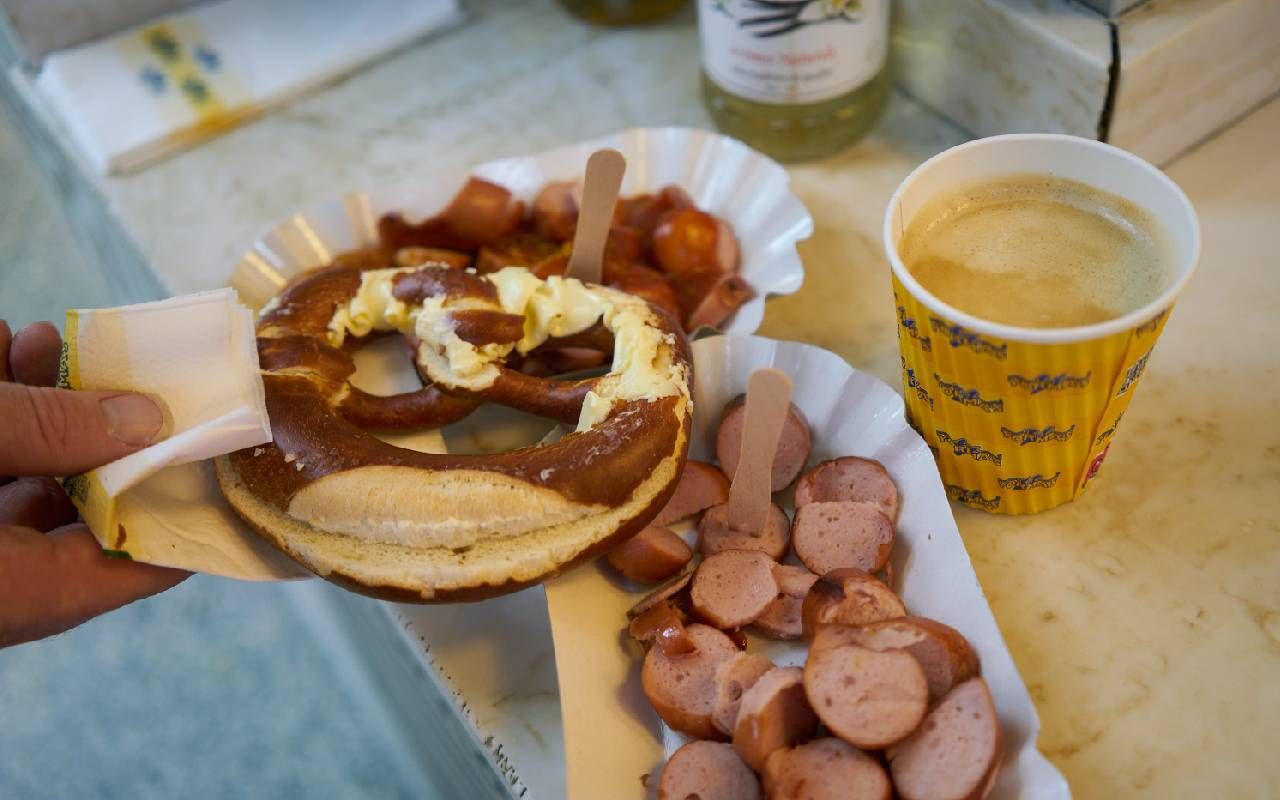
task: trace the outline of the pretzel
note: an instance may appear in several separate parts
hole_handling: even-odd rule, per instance
[[[439,264],[416,267],[369,269],[341,263],[302,276],[267,305],[256,330],[274,442],[217,459],[217,478],[232,507],[253,529],[313,572],[350,589],[382,598],[420,602],[476,599],[520,589],[607,549],[644,527],[673,493],[686,456],[691,418],[689,345],[677,322],[639,297],[557,276],[541,279],[519,266],[484,275]],[[438,426],[462,418],[485,400],[577,425],[558,441],[492,455],[442,455],[406,450],[381,441],[365,429]],[[351,385],[352,348],[367,336],[393,332],[416,338],[415,364],[428,383],[422,390],[390,397],[371,396]],[[606,375],[582,381],[558,381],[526,375],[509,365],[542,347],[587,343],[613,351],[612,367]]]

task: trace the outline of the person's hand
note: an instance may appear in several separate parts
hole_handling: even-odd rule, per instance
[[[9,326],[0,319],[0,647],[57,634],[98,615],[169,588],[187,577],[189,573],[106,556],[87,526],[76,523],[77,511],[53,477],[71,475],[101,466],[150,444],[160,433],[164,417],[155,403],[143,395],[113,392],[74,391],[51,388],[56,379],[61,342],[57,330],[48,323],[33,324],[12,335]]]

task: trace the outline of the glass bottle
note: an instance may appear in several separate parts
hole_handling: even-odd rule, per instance
[[[561,4],[572,13],[579,17],[595,24],[613,26],[633,25],[650,23],[672,14],[685,5],[687,0],[561,0]]]
[[[888,52],[889,0],[698,0],[698,10],[702,52],[702,89],[709,113],[720,130],[781,161],[796,161],[823,157],[847,148],[867,133],[881,117],[891,92]]]

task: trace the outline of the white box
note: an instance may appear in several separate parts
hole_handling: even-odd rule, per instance
[[[1149,0],[1112,21],[1070,0],[953,0],[944,5],[930,0],[901,0],[895,5],[893,66],[899,86],[973,134],[983,136],[1011,132],[1055,132],[1102,138],[1158,164],[1167,162],[1280,90],[1280,3],[1275,0]]]

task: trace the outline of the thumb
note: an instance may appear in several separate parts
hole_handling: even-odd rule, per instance
[[[108,463],[138,450],[158,438],[164,423],[164,414],[156,402],[144,395],[131,393],[65,390],[6,383],[0,385],[0,475],[11,476],[36,475],[61,476],[79,473]]]

